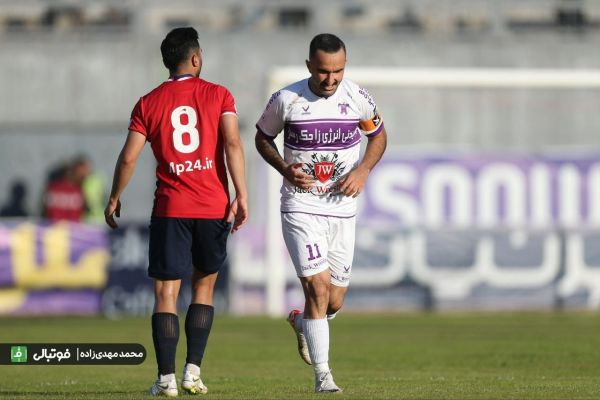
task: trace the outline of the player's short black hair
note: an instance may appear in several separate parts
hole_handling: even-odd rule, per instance
[[[160,47],[164,65],[169,71],[173,71],[189,57],[190,51],[196,50],[200,48],[198,40],[198,33],[193,27],[183,27],[181,28],[176,28],[170,31],[162,42]]]
[[[323,33],[315,36],[310,43],[309,52],[309,57],[312,58],[315,54],[317,50],[321,50],[327,53],[335,53],[342,49],[346,52],[346,48],[344,42],[340,38],[335,35],[328,33]]]

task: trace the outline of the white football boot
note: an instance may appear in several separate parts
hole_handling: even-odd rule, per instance
[[[330,370],[323,372],[315,374],[315,393],[343,393],[342,389],[337,386],[334,381]]]
[[[183,376],[181,386],[183,390],[190,394],[196,395],[199,394],[206,394],[208,391],[207,387],[204,385],[200,377],[200,368],[193,364],[186,364],[183,371]]]
[[[168,375],[160,375],[153,385],[150,389],[150,395],[154,396],[158,396],[177,397],[178,395],[177,383],[174,374],[170,374]]]
[[[301,321],[296,322],[298,315],[301,314],[301,311],[295,309],[290,312],[287,319],[295,333],[297,340],[298,351],[303,361],[309,365],[313,364],[312,363],[309,352],[308,347],[305,336],[302,330],[302,325]]]

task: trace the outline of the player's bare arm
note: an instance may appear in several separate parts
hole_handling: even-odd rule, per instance
[[[141,152],[146,141],[146,137],[141,133],[134,131],[130,131],[123,148],[118,158],[115,168],[111,192],[104,212],[106,223],[113,229],[117,228],[117,224],[114,219],[114,216],[120,217],[120,211],[121,205],[119,199],[134,172],[138,157]]]
[[[231,205],[228,217],[226,222],[233,222],[232,233],[236,232],[248,219],[248,211],[247,198],[248,198],[245,174],[245,161],[243,148],[239,132],[238,119],[236,115],[232,114],[224,114],[220,120],[221,130],[224,141],[224,149],[226,157],[227,167],[235,188],[236,196]]]
[[[358,166],[343,179],[340,189],[346,196],[351,196],[356,197],[362,192],[367,180],[369,173],[381,158],[386,148],[387,142],[387,135],[384,127],[379,134],[373,137],[368,137],[368,141],[363,159]]]
[[[315,181],[313,177],[302,171],[302,163],[298,163],[288,164],[281,156],[275,143],[273,138],[268,137],[260,132],[257,132],[255,139],[256,148],[265,161],[271,165],[274,168],[292,184],[302,189],[310,189],[313,185]]]

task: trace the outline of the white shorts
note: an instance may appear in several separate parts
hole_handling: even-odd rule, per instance
[[[331,283],[340,287],[347,287],[349,284],[354,253],[355,235],[355,217],[346,218],[299,213],[282,213],[282,228],[284,240],[298,276],[305,277],[317,274],[329,268],[331,273]]]

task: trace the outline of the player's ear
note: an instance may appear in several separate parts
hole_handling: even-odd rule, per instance
[[[310,73],[311,70],[311,67],[310,60],[306,59],[308,60],[305,60],[306,66]]]
[[[197,67],[200,66],[201,60],[200,61],[200,56],[198,53],[194,53],[196,54],[193,54],[191,59],[192,65],[193,67]]]

